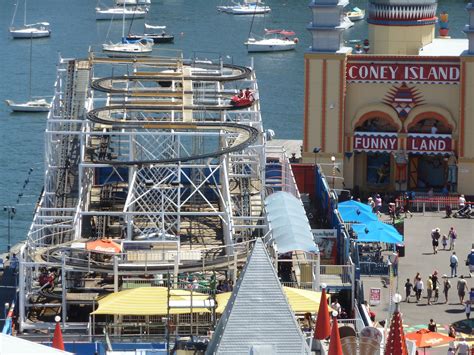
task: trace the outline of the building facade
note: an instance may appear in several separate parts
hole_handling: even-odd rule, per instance
[[[304,118],[303,161],[309,163],[316,161],[322,165],[336,188],[354,188],[368,193],[385,191],[442,189],[443,187],[466,194],[474,194],[474,144],[469,134],[474,131],[474,32],[474,4],[467,4],[468,22],[465,29],[468,39],[452,39],[447,36],[448,14],[437,14],[437,0],[370,0],[367,15],[369,38],[364,43],[362,53],[354,54],[351,48],[343,47],[342,34],[344,27],[342,15],[346,0],[313,0],[310,6],[313,12],[313,20],[308,27],[314,37],[311,50],[305,54],[305,113]],[[441,21],[442,37],[435,38],[435,22]]]

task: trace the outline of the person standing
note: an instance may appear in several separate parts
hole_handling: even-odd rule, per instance
[[[454,250],[455,246],[455,242],[457,238],[457,233],[453,226],[452,228],[451,226],[449,233],[448,231],[448,237],[450,241],[450,246],[449,250]]]
[[[463,275],[461,275],[459,281],[458,279],[457,286],[458,294],[461,306],[464,302],[464,298],[468,287],[466,280],[463,277]]]
[[[416,280],[415,286],[416,288],[416,301],[418,302],[420,300],[422,292],[424,288],[424,285],[422,280],[421,277],[418,277]]]
[[[448,238],[446,234],[443,234],[442,239],[443,250],[447,250],[446,249],[448,241]]]
[[[440,233],[440,228],[435,228],[437,229],[432,230],[431,236],[432,240],[433,254],[437,254],[438,244],[439,246],[439,240],[441,236]]]
[[[413,288],[413,284],[411,283],[409,278],[407,278],[405,285],[406,299],[404,301],[410,303],[409,298],[411,294],[411,292]]]
[[[468,299],[465,303],[465,307],[466,319],[469,320],[470,318],[471,308],[471,304],[469,300]]]
[[[428,330],[431,332],[437,332],[437,326],[433,319],[430,319],[428,326]]]
[[[461,196],[460,194],[459,201],[459,210],[460,210],[465,207],[466,201],[466,200],[463,194]]]
[[[380,211],[382,208],[382,199],[380,195],[381,194],[377,194],[375,200],[375,207],[377,215],[381,215]]]
[[[438,271],[436,270],[434,270],[432,275],[431,277],[433,284],[433,289],[434,293],[433,300],[436,304],[438,302],[439,294],[439,288]]]
[[[432,304],[431,301],[433,290],[433,285],[432,276],[430,275],[427,280],[427,304],[430,305]]]
[[[443,282],[443,291],[445,298],[445,304],[449,303],[448,302],[448,294],[451,287],[451,284],[446,274],[444,274],[443,277],[444,281]]]
[[[469,352],[470,348],[468,344],[465,339],[466,338],[461,338],[460,341],[457,346],[456,349],[455,353],[459,355],[469,355]]]
[[[471,249],[470,255],[469,253],[466,260],[466,265],[468,266],[469,270],[470,277],[472,277],[472,273],[474,273],[474,249]]]
[[[458,258],[455,251],[454,250],[450,258],[451,276],[452,277],[457,277],[457,270],[458,262]]]

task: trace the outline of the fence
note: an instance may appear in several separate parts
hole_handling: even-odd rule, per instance
[[[437,196],[429,198],[430,197],[420,198],[415,199],[409,201],[409,208],[411,211],[424,212],[428,210],[434,211],[438,211],[445,210],[448,205],[453,209],[459,209],[459,196]]]
[[[363,275],[388,275],[389,269],[389,267],[387,263],[367,262],[359,262],[360,274]]]

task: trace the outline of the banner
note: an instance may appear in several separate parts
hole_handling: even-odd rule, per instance
[[[389,152],[398,150],[398,140],[397,133],[387,133],[379,132],[375,133],[369,132],[355,132],[354,136],[353,145],[353,150],[361,152],[363,151],[368,152]]]
[[[451,135],[439,134],[418,134],[414,133],[412,134],[408,134],[407,141],[407,152],[414,154],[437,154],[450,153],[452,150],[452,142]]]
[[[311,232],[312,232],[314,241],[318,246],[320,254],[320,258],[326,260],[332,258],[335,252],[337,233],[337,229],[312,229]]]
[[[460,79],[460,67],[459,63],[421,63],[367,62],[353,61],[349,60],[346,67],[346,80],[349,82],[386,82],[390,83],[397,82],[417,83],[422,82],[438,84],[458,84]]]

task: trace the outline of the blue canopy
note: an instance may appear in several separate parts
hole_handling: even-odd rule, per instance
[[[338,210],[344,222],[367,223],[373,221],[378,221],[377,216],[371,211],[371,207],[355,201],[347,201],[352,203],[351,204],[345,205],[342,203],[338,205]]]
[[[377,242],[397,244],[403,242],[403,236],[392,226],[379,221],[375,221],[377,222],[372,222],[360,224],[353,224],[352,227],[353,231],[357,234],[357,242]]]
[[[368,212],[372,212],[372,208],[370,205],[366,204],[357,201],[351,200],[349,200],[344,202],[338,203],[338,209],[349,208],[353,208],[362,210]]]

